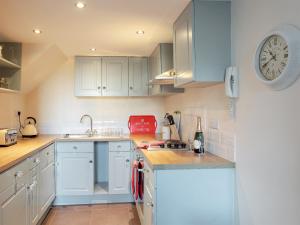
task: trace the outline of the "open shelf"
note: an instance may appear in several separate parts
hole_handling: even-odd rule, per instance
[[[108,194],[108,182],[99,182],[101,183],[96,183],[95,186],[94,190],[94,194]]]
[[[15,93],[16,94],[20,92],[21,91],[9,89],[4,88],[0,88],[0,93]]]
[[[5,59],[2,57],[0,57],[0,67],[10,68],[19,69],[21,68],[21,66],[14,63],[10,61]]]

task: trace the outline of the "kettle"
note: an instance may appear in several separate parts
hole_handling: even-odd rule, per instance
[[[36,123],[37,123],[35,118],[31,117],[27,117],[24,122],[24,126],[22,130],[22,132],[21,132],[23,137],[27,137],[32,138],[37,136],[38,134],[36,126],[35,127]]]

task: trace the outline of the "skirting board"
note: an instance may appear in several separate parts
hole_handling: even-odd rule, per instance
[[[129,194],[121,195],[109,195],[105,194],[107,195],[99,195],[93,196],[95,195],[77,196],[57,196],[53,204],[54,206],[65,205],[71,205],[90,204],[96,204],[115,203],[130,203],[134,202],[133,196]]]

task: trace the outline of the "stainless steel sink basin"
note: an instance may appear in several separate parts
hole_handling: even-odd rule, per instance
[[[87,139],[85,138],[95,139],[99,138],[100,139],[107,139],[124,138],[127,136],[105,136],[97,134],[95,134],[92,136],[91,136],[87,134],[67,134],[63,135],[63,138],[68,139]]]
[[[89,138],[94,136],[90,136],[87,134],[66,134],[62,136],[64,137],[63,138],[77,139],[84,138]]]

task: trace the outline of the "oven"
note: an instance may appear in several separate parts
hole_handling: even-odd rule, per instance
[[[144,159],[140,153],[135,148],[134,155],[134,159],[132,169],[132,178],[131,182],[132,190],[132,194],[133,196],[140,221],[144,221],[144,211],[143,206],[144,200]]]

